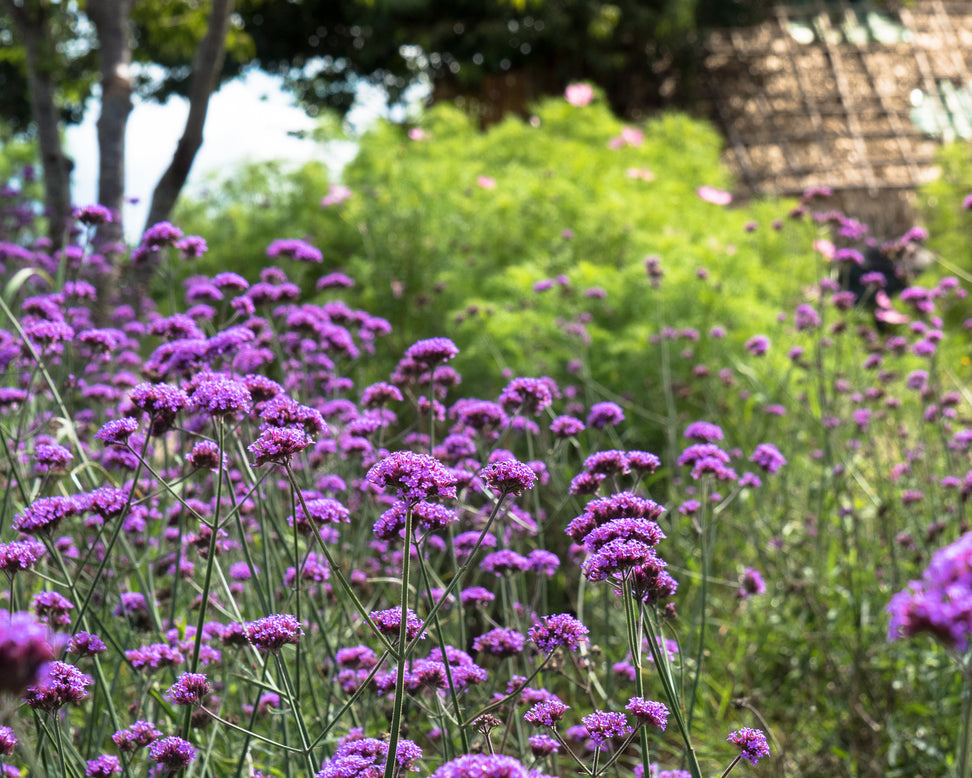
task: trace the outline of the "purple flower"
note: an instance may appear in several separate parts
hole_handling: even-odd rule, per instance
[[[53,531],[63,519],[81,514],[85,507],[82,501],[74,496],[53,496],[38,499],[14,517],[11,527],[23,533],[30,535]]]
[[[741,757],[747,760],[751,765],[755,765],[761,758],[770,756],[770,751],[765,734],[761,730],[750,728],[743,728],[732,732],[727,736],[727,741],[739,747]]]
[[[55,661],[50,664],[47,678],[36,685],[28,687],[24,695],[24,700],[31,709],[54,712],[67,704],[79,705],[88,695],[87,687],[93,684],[93,679],[83,673],[75,666],[59,661]]]
[[[144,720],[137,720],[129,728],[116,731],[112,736],[112,740],[120,751],[129,752],[141,747],[145,747],[163,735],[151,722]]]
[[[560,565],[560,560],[557,555],[544,549],[535,549],[528,554],[527,558],[530,570],[548,577],[552,577],[556,572]]]
[[[505,411],[509,412],[516,411],[536,416],[552,404],[553,398],[550,379],[542,378],[516,377],[503,390],[500,395],[499,401]]]
[[[529,629],[528,636],[543,653],[549,654],[562,646],[573,652],[579,648],[581,642],[587,642],[588,628],[578,620],[568,614],[546,615]]]
[[[279,239],[274,241],[266,248],[266,255],[271,258],[285,256],[297,261],[312,263],[322,263],[323,255],[318,249],[306,242],[298,239]]]
[[[58,593],[53,591],[43,591],[36,593],[32,601],[32,607],[39,620],[55,628],[63,628],[72,624],[68,612],[74,608],[74,604]]]
[[[197,706],[202,705],[206,698],[211,692],[211,687],[205,674],[199,673],[183,673],[169,689],[164,696],[174,704],[179,705]]]
[[[280,427],[270,426],[263,431],[254,443],[250,444],[247,449],[254,457],[254,466],[269,463],[283,464],[296,454],[314,443],[313,439],[302,429],[294,427]]]
[[[377,486],[395,488],[399,499],[408,504],[413,504],[434,497],[456,497],[455,476],[438,460],[430,455],[417,453],[410,451],[400,451],[389,455],[374,465],[367,473],[367,480]]]
[[[371,612],[370,616],[382,634],[393,639],[397,639],[399,635],[401,622],[401,607]],[[406,640],[410,641],[418,637],[422,629],[422,622],[413,610],[408,608],[406,618]]]
[[[12,614],[3,609],[0,613],[0,667],[3,671],[0,675],[0,692],[19,694],[29,686],[42,683],[47,675],[49,664],[54,657],[54,649],[49,641],[49,629],[36,620],[33,615],[25,612],[16,612]]]
[[[894,595],[887,608],[891,616],[888,631],[888,640],[894,640],[927,632],[947,646],[960,652],[967,651],[972,630],[972,539],[972,533],[966,533],[953,543],[936,552],[919,580],[910,581],[907,588]]]
[[[560,700],[554,697],[550,699],[540,701],[531,707],[524,715],[524,720],[528,723],[534,726],[543,726],[554,727],[563,717],[565,713],[570,707],[565,704]]]
[[[619,712],[596,711],[591,714],[582,718],[582,722],[586,727],[590,738],[595,748],[602,748],[610,744],[613,739],[620,739],[625,737],[633,731],[624,714]]]
[[[480,607],[488,605],[495,600],[496,595],[485,588],[480,586],[476,586],[465,589],[460,592],[460,601],[464,607]]]
[[[584,537],[583,544],[587,552],[596,552],[608,543],[617,539],[638,541],[648,546],[656,546],[665,536],[657,523],[649,519],[631,518],[621,518],[611,520],[595,528]]]
[[[140,245],[150,250],[157,250],[163,246],[171,244],[183,236],[183,231],[166,221],[162,221],[151,226],[144,232],[141,240]]]
[[[658,557],[651,546],[639,540],[618,537],[606,543],[593,553],[582,563],[581,570],[587,579],[594,582],[621,575],[632,567],[665,565]]]
[[[433,773],[431,778],[534,778],[534,772],[530,770],[515,758],[496,754],[478,754],[474,755],[463,755],[444,764]]]
[[[90,204],[82,207],[78,207],[73,210],[72,217],[83,224],[90,226],[96,226],[101,224],[113,222],[111,210],[104,206],[99,204]]]
[[[122,768],[120,758],[113,755],[103,754],[95,759],[87,761],[85,772],[85,778],[108,778],[113,775],[120,773]]]
[[[485,484],[494,490],[502,494],[520,495],[525,490],[533,488],[537,475],[528,465],[516,460],[506,460],[489,464],[478,473]]]
[[[189,404],[192,410],[206,413],[214,417],[222,417],[248,413],[251,405],[251,398],[249,390],[243,383],[224,377],[217,377],[200,381],[194,388],[189,400]]]
[[[484,556],[480,563],[480,568],[485,572],[492,573],[498,577],[528,570],[530,566],[529,559],[510,549],[502,549]]]
[[[169,736],[152,741],[149,747],[149,755],[160,766],[171,772],[175,772],[186,768],[197,755],[197,751],[188,741],[176,736]]]
[[[758,445],[748,460],[755,464],[769,474],[775,474],[787,461],[775,446],[767,443],[763,443]]]
[[[405,353],[405,357],[424,366],[431,366],[448,361],[459,353],[459,349],[450,339],[442,337],[430,338],[432,339],[419,340],[408,348]]]
[[[12,755],[17,744],[18,740],[12,728],[8,726],[0,726],[0,755]]]
[[[538,758],[558,753],[560,748],[559,742],[554,738],[546,734],[538,734],[528,738],[528,742],[532,755]]]
[[[684,437],[698,443],[711,443],[722,440],[724,436],[723,430],[718,426],[709,422],[703,421],[697,421],[689,425],[685,430]]]
[[[549,426],[550,431],[558,438],[566,438],[573,437],[581,433],[586,427],[583,422],[575,417],[567,415],[556,416]]]
[[[264,651],[275,653],[287,644],[297,645],[300,637],[304,634],[300,623],[295,616],[287,614],[273,614],[249,623],[245,626],[245,637],[253,645]]]
[[[384,740],[362,737],[360,730],[352,730],[353,732],[341,740],[332,758],[325,762],[322,770],[315,774],[314,778],[378,778],[382,773],[383,767],[388,755],[388,743]],[[415,762],[422,757],[422,750],[411,740],[401,739],[396,752],[396,760],[401,772],[411,770]]]
[[[0,572],[4,573],[11,578],[18,572],[30,569],[45,552],[43,544],[32,539],[28,539],[20,541],[11,541],[10,543],[0,544]]]
[[[120,418],[112,420],[104,424],[95,434],[95,438],[101,440],[105,445],[112,446],[125,446],[131,436],[138,430],[139,424],[136,419],[129,417]]]
[[[754,356],[763,356],[767,352],[770,345],[770,341],[765,335],[757,335],[748,339],[745,343],[745,348]]]
[[[626,454],[622,451],[616,450],[595,452],[585,459],[584,466],[585,471],[594,476],[611,476],[624,475],[630,472]]]
[[[632,697],[626,707],[638,720],[642,724],[651,724],[664,732],[670,712],[668,708],[662,703],[654,701],[648,701],[641,697]]]
[[[473,650],[488,653],[501,658],[514,656],[521,653],[525,642],[525,637],[517,630],[502,628],[496,628],[477,637],[473,642]]]
[[[739,588],[737,592],[738,597],[744,599],[757,594],[763,594],[766,590],[766,585],[760,573],[753,568],[747,566],[740,577]]]
[[[80,657],[93,655],[104,652],[107,648],[104,642],[96,635],[83,631],[79,631],[73,635],[68,644],[66,652],[76,654]]]
[[[187,462],[195,469],[202,469],[215,471],[220,468],[224,460],[218,446],[214,441],[206,440],[196,441],[191,451],[185,457]]]
[[[146,670],[150,672],[163,667],[178,665],[185,661],[185,657],[179,650],[164,643],[157,643],[124,651],[125,656],[135,670]]]
[[[609,426],[616,426],[622,422],[625,417],[623,411],[620,406],[612,402],[603,402],[592,405],[586,420],[587,425],[596,429],[600,429]]]
[[[73,454],[65,447],[55,444],[36,444],[34,454],[35,464],[34,471],[39,474],[64,471],[73,459]]]

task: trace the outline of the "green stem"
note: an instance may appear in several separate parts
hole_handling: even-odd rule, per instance
[[[410,558],[414,522],[412,508],[410,504],[406,510],[404,548],[402,566],[400,624],[399,630],[398,645],[400,649],[398,663],[390,736],[383,778],[394,778],[396,760],[405,695],[405,679],[407,660],[407,628]]]
[[[958,746],[957,765],[957,778],[972,778],[972,667],[964,667],[963,677],[961,722],[961,726]]]

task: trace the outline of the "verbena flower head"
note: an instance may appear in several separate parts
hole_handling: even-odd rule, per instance
[[[766,593],[766,584],[758,570],[748,566],[743,572],[740,578],[740,584],[737,592],[737,596],[743,599],[748,598],[754,595]]]
[[[456,497],[454,474],[433,456],[409,451],[400,451],[389,455],[371,467],[367,474],[367,480],[378,487],[395,488],[398,499],[412,506],[419,501],[437,497]]]
[[[355,734],[342,739],[331,758],[324,763],[321,771],[315,774],[314,778],[379,778],[383,773],[384,764],[388,754],[388,741],[375,738],[368,738]],[[422,751],[412,740],[400,739],[396,753],[396,761],[400,770],[405,771],[417,769],[414,764],[422,757]]]
[[[546,734],[540,734],[528,737],[528,742],[532,755],[539,758],[558,753],[560,749],[560,743],[554,738]]]
[[[247,446],[247,450],[254,456],[254,465],[260,465],[270,463],[282,464],[289,461],[292,457],[314,443],[313,439],[300,427],[276,427],[272,426],[265,429],[253,443]]]
[[[45,552],[44,544],[32,539],[23,540],[0,544],[0,571],[12,578],[17,572],[28,570],[42,557]]]
[[[408,348],[405,353],[405,357],[425,366],[431,366],[445,362],[453,358],[459,353],[459,349],[450,339],[442,337],[430,338],[432,339],[419,340]]]
[[[87,687],[93,684],[93,679],[82,672],[75,666],[59,661],[54,661],[50,665],[47,677],[37,685],[28,687],[24,695],[24,700],[31,709],[54,712],[67,704],[79,705],[88,695]]]
[[[512,757],[495,754],[476,754],[474,755],[463,755],[444,764],[432,774],[432,778],[534,778],[537,774]]]
[[[104,652],[107,648],[106,644],[96,635],[84,631],[80,631],[72,635],[65,652],[76,654],[80,657],[93,655]]]
[[[103,754],[95,759],[86,761],[85,778],[108,778],[113,775],[120,773],[122,768],[120,758],[113,755]]]
[[[371,612],[370,617],[381,632],[388,637],[394,639],[398,639],[401,622],[401,607]],[[406,617],[406,640],[410,641],[419,636],[422,629],[422,621],[412,609],[408,609]]]
[[[582,721],[586,728],[593,745],[598,749],[610,745],[612,740],[624,738],[633,731],[624,714],[619,712],[596,711],[590,715],[583,717]]]
[[[765,734],[760,729],[743,728],[732,732],[727,736],[727,741],[739,747],[741,756],[752,765],[758,764],[759,759],[770,756],[770,749]]]
[[[506,460],[489,464],[480,471],[479,475],[485,484],[499,493],[517,496],[534,486],[537,476],[533,469],[528,465],[516,460]]]
[[[169,771],[175,772],[186,768],[198,754],[197,750],[189,742],[178,736],[168,736],[152,741],[149,747],[149,755],[158,765]]]
[[[44,591],[36,593],[32,600],[32,609],[40,621],[58,629],[67,627],[72,623],[68,612],[75,607],[72,603],[57,592],[51,591]]]
[[[322,253],[316,248],[303,240],[295,239],[279,239],[274,241],[266,248],[266,255],[271,258],[285,256],[297,261],[312,263],[320,263],[324,260]]]
[[[296,645],[303,634],[301,624],[295,616],[288,614],[274,614],[246,624],[245,634],[247,639],[251,644],[264,651],[277,652],[285,645],[290,644]]]
[[[504,628],[495,628],[475,638],[473,642],[473,650],[490,654],[501,658],[515,656],[521,653],[525,642],[525,636],[516,630]]]
[[[723,430],[718,426],[709,422],[703,421],[697,421],[689,425],[685,430],[684,437],[698,443],[711,443],[722,440],[724,436]]]
[[[557,614],[542,617],[540,621],[532,626],[528,632],[528,636],[543,653],[551,653],[561,646],[572,652],[577,651],[581,643],[587,641],[588,629],[583,623],[568,614]]]
[[[972,633],[972,533],[966,533],[953,543],[936,552],[919,580],[910,581],[907,588],[894,595],[887,608],[891,616],[888,631],[888,640],[894,640],[927,632],[949,648],[962,652],[969,650]]]
[[[611,402],[603,402],[592,405],[586,420],[587,426],[597,429],[599,429],[609,426],[616,426],[624,421],[625,417],[622,409],[618,404]]]
[[[785,458],[773,444],[765,443],[758,445],[748,460],[755,464],[769,474],[775,474],[787,461]]]
[[[129,439],[134,433],[138,431],[139,424],[136,419],[129,417],[124,417],[109,421],[102,426],[95,435],[95,438],[102,441],[105,445],[112,446],[122,446],[126,445]]]
[[[524,720],[528,723],[534,726],[540,726],[555,727],[562,719],[566,712],[570,707],[557,698],[553,697],[536,703],[524,714]]]
[[[502,390],[499,401],[504,410],[508,412],[516,411],[536,416],[552,404],[553,396],[549,379],[522,377],[516,377]]]
[[[641,697],[632,697],[626,707],[638,720],[642,724],[651,724],[664,732],[670,712],[666,705],[660,702],[646,700]]]
[[[83,501],[74,496],[53,496],[38,499],[14,517],[11,527],[16,530],[25,534],[32,535],[54,531],[63,519],[81,514],[84,510],[85,506]]]
[[[211,687],[205,673],[187,673],[181,675],[165,694],[166,698],[176,705],[200,706],[211,692]]]
[[[4,725],[0,727],[0,755],[12,755],[18,742],[18,740],[12,728]]]
[[[145,747],[162,736],[162,732],[155,727],[151,722],[144,720],[138,720],[128,728],[116,731],[112,736],[112,740],[121,752],[131,752],[138,748]]]
[[[4,609],[0,614],[0,667],[3,671],[0,675],[0,691],[20,695],[28,686],[41,684],[47,676],[49,664],[54,658],[54,649],[49,641],[49,629],[35,619],[33,615],[25,612],[10,613]]]

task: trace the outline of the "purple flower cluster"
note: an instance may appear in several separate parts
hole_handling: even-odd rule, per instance
[[[770,756],[770,749],[764,732],[760,730],[751,728],[744,728],[731,732],[726,740],[739,748],[741,757],[748,761],[751,765],[755,765],[762,758]]]
[[[439,497],[456,498],[456,476],[432,455],[416,453],[411,451],[400,451],[389,455],[371,467],[367,474],[368,481],[380,487],[395,489],[399,500],[412,505],[422,500]]]
[[[613,740],[619,740],[624,738],[632,732],[632,728],[628,723],[624,714],[619,712],[596,711],[588,716],[583,717],[582,721],[593,744],[597,748],[603,748],[610,745]]]
[[[360,736],[360,731],[353,731],[352,735],[342,738],[332,757],[325,762],[321,770],[313,778],[376,778],[383,774],[384,764],[388,756],[388,743],[384,740]],[[421,748],[411,740],[401,739],[398,743],[395,759],[400,771],[408,771],[417,769],[415,763],[422,758]]]
[[[274,653],[278,652],[284,645],[296,645],[304,633],[300,623],[295,616],[288,614],[273,614],[248,623],[245,627],[245,636],[250,643],[263,651]]]
[[[53,661],[50,665],[47,677],[38,684],[28,687],[24,695],[24,700],[32,709],[54,712],[67,704],[78,705],[88,696],[87,687],[93,684],[93,679],[80,671],[77,667],[60,661]]]
[[[907,587],[893,596],[887,608],[891,616],[888,629],[889,641],[924,633],[928,633],[950,648],[962,653],[968,650],[972,633],[972,533],[967,533],[950,545],[936,552],[919,580],[911,580]]]
[[[0,612],[0,667],[3,671],[0,675],[0,691],[19,695],[29,686],[41,685],[47,677],[50,662],[54,659],[55,652],[50,642],[50,636],[48,628],[36,620],[33,615],[25,612],[16,612],[12,614],[4,610]]]
[[[546,615],[538,622],[533,625],[528,632],[529,639],[535,643],[541,652],[548,654],[562,646],[573,653],[578,650],[582,642],[587,642],[589,629],[574,617],[567,614]]]

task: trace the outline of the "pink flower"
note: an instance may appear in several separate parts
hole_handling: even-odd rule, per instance
[[[339,204],[352,196],[352,191],[349,187],[335,184],[331,184],[328,189],[328,193],[320,200],[320,207],[325,208]]]
[[[833,259],[836,250],[833,243],[824,239],[818,239],[813,242],[813,248],[817,251],[822,254],[823,257],[829,260]]]
[[[477,183],[481,188],[486,189],[494,189],[496,186],[496,182],[494,178],[484,175],[480,175],[477,179]]]
[[[966,211],[972,209],[972,194],[969,194],[964,198],[963,203],[963,207]]]
[[[629,126],[625,126],[618,137],[612,138],[608,143],[608,149],[616,150],[626,146],[639,147],[643,141],[644,135],[641,130]]]
[[[428,137],[427,133],[420,127],[413,127],[408,132],[408,136],[411,140],[416,141],[422,141],[427,139]]]
[[[728,205],[732,200],[732,196],[730,192],[713,188],[715,187],[707,186],[702,186],[697,189],[697,194],[699,198],[707,202],[718,205]]]
[[[628,168],[626,171],[626,176],[635,179],[640,179],[646,181],[652,181],[656,178],[654,174],[649,168]]]
[[[592,100],[594,95],[592,87],[585,83],[575,83],[567,86],[565,93],[565,98],[569,104],[578,107],[582,107],[588,105]]]

